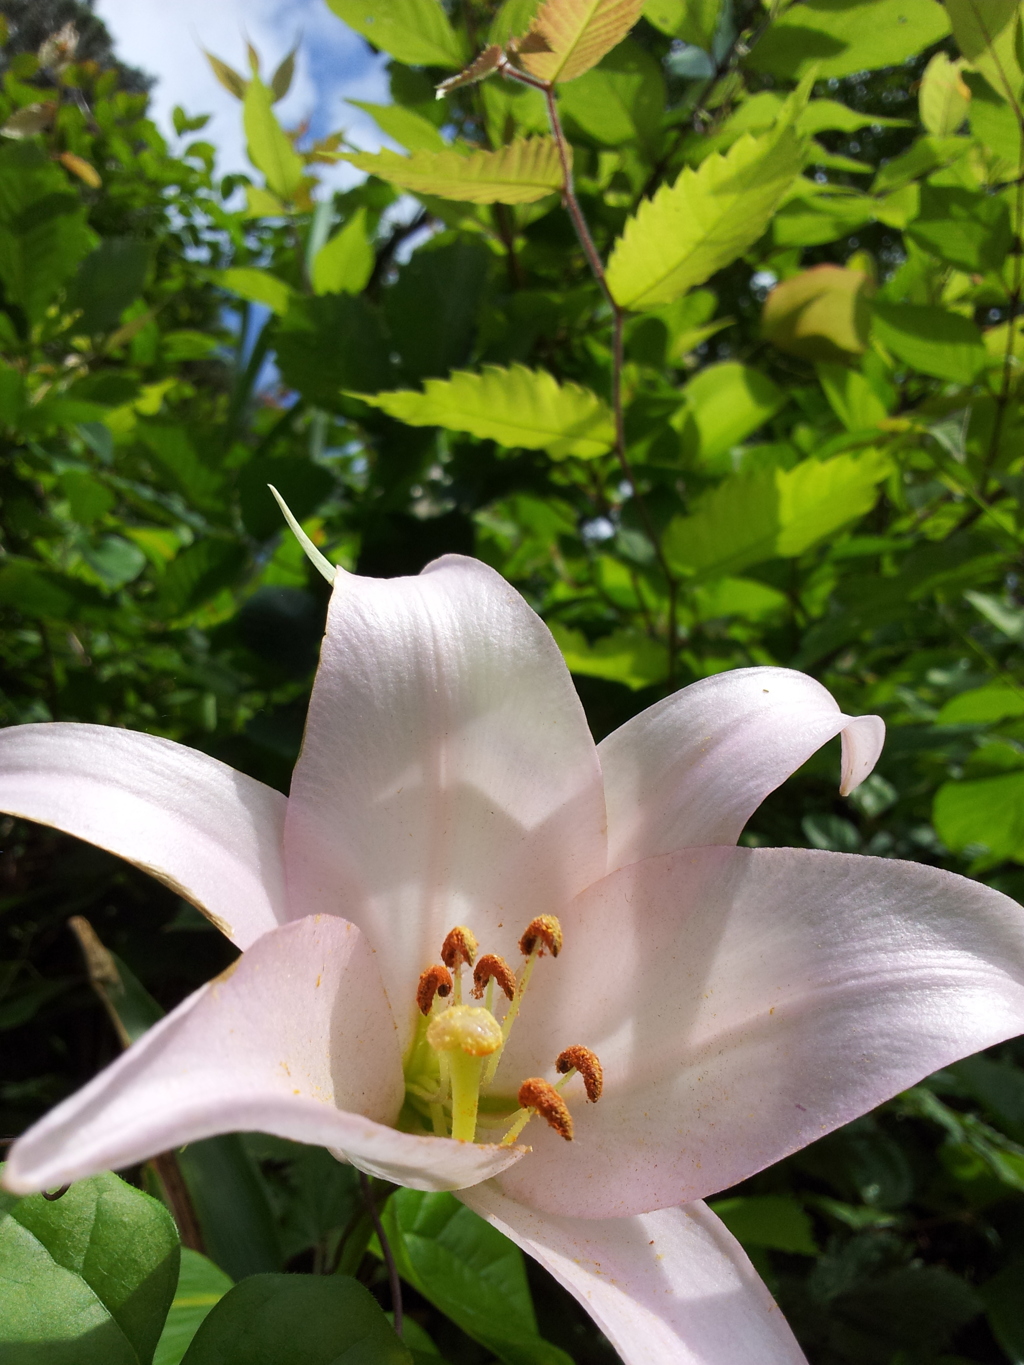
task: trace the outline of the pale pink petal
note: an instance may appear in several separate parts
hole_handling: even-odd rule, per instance
[[[540,963],[497,1079],[510,1092],[524,1075],[553,1076],[553,1061],[562,1047],[580,1043],[596,1051],[604,1065],[605,1093],[596,1105],[586,1104],[579,1079],[565,1089],[577,1133],[571,1145],[534,1121],[521,1139],[535,1147],[531,1160],[501,1177],[502,1188],[517,1199],[560,1214],[607,1218],[687,1202],[735,1184],[954,1061],[1024,1031],[1024,911],[1016,902],[976,882],[920,864],[808,850],[693,849],[624,868],[582,894],[562,917],[566,945],[557,961]]]
[[[447,931],[460,923],[474,930],[483,950],[513,955],[518,937],[534,915],[554,911],[605,871],[604,802],[596,750],[562,656],[541,620],[497,573],[476,561],[450,556],[431,564],[420,576],[385,580],[338,573],[301,756],[293,780],[286,827],[286,856],[290,899],[296,914],[343,911],[366,931],[381,955],[381,972],[401,1029],[409,1027],[419,972],[436,961]]]
[[[358,929],[337,916],[311,917],[262,936],[227,972],[196,992],[87,1086],[47,1115],[12,1146],[3,1182],[18,1194],[51,1187],[109,1168],[121,1168],[188,1142],[228,1131],[259,1130],[301,1142],[327,1146],[372,1173],[423,1189],[451,1188],[491,1176],[523,1153],[401,1133],[388,1126],[397,1118],[404,1090],[397,1031],[381,984],[374,953]]]
[[[492,1181],[461,1193],[460,1199],[495,1226],[541,1264],[578,1299],[628,1365],[806,1365],[806,1360],[783,1316],[737,1241],[712,1212],[699,1202],[628,1218],[595,1220],[540,1214],[500,1194]]]
[[[68,723],[17,725],[0,731],[0,810],[60,829],[117,854],[162,881],[198,907],[241,948],[287,919],[282,849],[286,797],[204,754],[168,740],[113,727]]]
[[[829,692],[812,678],[786,668],[758,667],[727,672],[702,679],[649,708],[606,738],[599,747],[608,807],[609,871],[643,859],[689,847],[735,843],[747,821],[764,799],[828,740],[843,732],[842,793],[850,792],[872,771],[884,741],[884,723],[877,717],[845,717]]]

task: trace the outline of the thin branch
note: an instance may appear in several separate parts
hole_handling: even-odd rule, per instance
[[[384,1229],[372,1192],[369,1178],[360,1170],[359,1179],[364,1202],[372,1220],[387,1270],[391,1297],[394,1329],[399,1338],[403,1336],[403,1310],[401,1284],[392,1250]]]
[[[610,310],[613,324],[611,394],[615,436],[615,454],[667,585],[668,601],[667,625],[668,660],[667,683],[670,691],[674,687],[676,671],[678,583],[665,556],[660,537],[638,485],[626,447],[622,388],[625,313],[610,291],[604,267],[575,191],[570,147],[560,120],[553,85],[531,77],[506,63],[501,69],[505,76],[541,90],[545,98],[553,138],[558,150],[563,173],[562,198],[592,272]]]

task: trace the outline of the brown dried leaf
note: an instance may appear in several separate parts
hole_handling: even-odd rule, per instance
[[[71,152],[64,152],[59,155],[58,159],[65,168],[80,179],[91,188],[96,189],[102,185],[102,179],[96,168],[83,158]]]
[[[535,33],[547,41],[550,52],[538,52],[524,45],[519,48],[524,69],[540,79],[550,82],[571,80],[587,71],[622,41],[641,15],[644,0],[546,0],[527,34],[527,42]]]

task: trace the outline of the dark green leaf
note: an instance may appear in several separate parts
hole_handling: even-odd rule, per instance
[[[445,377],[469,358],[492,254],[480,242],[460,240],[434,249],[416,252],[386,296],[385,314],[401,360],[403,380],[418,380],[429,377]]]
[[[81,316],[74,325],[83,332],[89,334],[110,330],[117,326],[126,307],[133,302],[142,290],[150,264],[151,248],[147,242],[129,237],[111,237],[105,239],[81,264],[68,289],[67,302],[69,308],[81,310]]]
[[[521,1252],[512,1242],[449,1194],[400,1190],[389,1200],[384,1213],[385,1226],[402,1277],[475,1339],[509,1365],[570,1365],[565,1353],[539,1337]]]
[[[153,1365],[179,1365],[196,1332],[211,1310],[232,1287],[233,1281],[207,1257],[187,1248],[182,1248],[179,1279],[173,1300],[153,1358]]]
[[[0,1352],[6,1365],[149,1365],[178,1280],[179,1242],[172,1218],[161,1204],[109,1173],[75,1183],[60,1200],[49,1202],[39,1195],[22,1198],[0,1192]]]
[[[357,1281],[341,1276],[255,1275],[235,1286],[207,1315],[183,1359],[183,1365],[410,1365],[411,1357],[371,1295]]]
[[[1009,249],[1012,237],[1008,207],[1002,199],[951,186],[934,186],[926,184],[921,187],[920,212],[906,230],[908,235],[920,245],[964,271],[980,273],[1001,268]]]
[[[195,609],[235,581],[247,559],[245,548],[235,541],[210,537],[199,541],[179,553],[171,563],[160,581],[158,601],[160,607],[167,615],[178,616]]]
[[[330,408],[335,407],[344,389],[373,391],[388,387],[394,380],[385,328],[379,313],[365,297],[343,294],[330,294],[294,301],[279,325],[275,341],[278,361],[284,380],[311,402]]]
[[[876,336],[900,361],[929,375],[963,384],[970,384],[986,366],[987,356],[978,329],[970,319],[935,306],[918,304],[898,304],[875,302],[873,328]]]

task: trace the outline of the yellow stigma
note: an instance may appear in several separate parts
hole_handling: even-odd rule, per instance
[[[459,1050],[472,1057],[485,1057],[495,1052],[502,1046],[503,1038],[501,1027],[491,1012],[483,1007],[459,1005],[450,1007],[432,1020],[427,1030],[427,1043],[437,1051],[448,1052]]]

